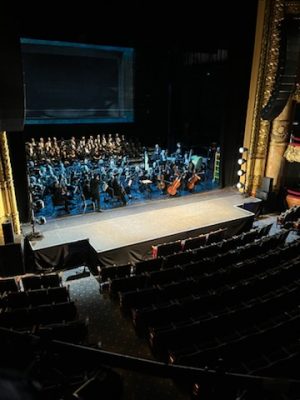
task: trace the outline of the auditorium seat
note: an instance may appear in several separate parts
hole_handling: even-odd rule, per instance
[[[123,265],[116,265],[112,266],[102,267],[100,272],[101,280],[102,282],[106,282],[110,279],[120,278],[128,276],[130,276],[132,269],[132,265],[130,264],[125,264]]]
[[[220,240],[224,239],[227,229],[228,228],[221,228],[217,230],[209,233],[207,237],[207,239],[206,244],[208,245],[212,243],[216,243],[222,241]]]
[[[120,307],[123,309],[129,309],[134,307],[138,308],[139,307],[143,307],[158,301],[158,297],[160,292],[157,287],[146,288],[138,289],[130,291],[123,292],[119,292]]]
[[[61,303],[68,302],[70,298],[69,297],[69,292],[67,288],[67,287],[62,286],[64,287],[51,287],[47,290],[49,302],[50,304],[55,303]]]
[[[74,321],[69,321],[60,323],[56,323],[45,325],[39,325],[34,332],[34,334],[45,340],[60,340],[73,343],[82,343],[86,336],[88,331],[88,327],[85,321],[76,320]]]
[[[268,235],[269,234],[271,229],[273,225],[273,223],[272,223],[265,225],[258,229],[257,239],[261,238]]]
[[[50,274],[44,274],[40,276],[41,280],[41,286],[44,288],[52,287],[56,287],[61,286],[61,279],[58,273],[52,273]]]
[[[205,235],[203,234],[196,237],[187,239],[183,241],[183,251],[185,251],[191,249],[195,249],[206,244],[207,239],[207,235]]]
[[[167,256],[172,254],[181,252],[182,250],[182,245],[180,240],[177,241],[168,243],[159,244],[155,246],[152,246],[152,252],[153,258],[155,258],[163,256]]]
[[[189,250],[179,253],[177,253],[167,256],[164,257],[162,268],[165,269],[171,268],[176,266],[178,265],[182,265],[186,264],[191,261],[194,257],[194,254],[190,251]]]
[[[15,280],[15,278],[6,278],[4,279],[0,279],[0,293],[11,292],[17,292],[18,290],[18,286]]]
[[[4,298],[3,298],[5,306],[9,308],[15,309],[16,308],[21,308],[29,306],[30,302],[30,300],[26,292],[8,292]]]
[[[32,289],[40,289],[42,285],[41,277],[36,275],[30,275],[28,276],[22,276],[21,280],[22,282],[23,287],[25,291]]]
[[[158,270],[161,268],[164,261],[164,258],[162,257],[158,257],[160,258],[152,258],[147,260],[143,260],[136,263],[135,264],[134,268],[135,272],[136,275],[149,271],[149,272]]]

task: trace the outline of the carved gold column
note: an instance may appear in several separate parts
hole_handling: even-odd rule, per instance
[[[257,189],[260,185],[262,178],[265,174],[266,160],[268,148],[270,131],[270,122],[261,119],[260,114],[263,107],[267,104],[275,83],[276,73],[278,64],[280,33],[280,24],[284,17],[284,0],[259,0],[258,5],[257,24],[250,87],[245,131],[244,142],[244,147],[249,149],[247,157],[246,190],[248,193],[255,194]]]
[[[0,182],[1,192],[5,214],[7,216],[11,216],[14,230],[16,234],[21,234],[19,215],[17,208],[16,198],[15,194],[13,177],[12,172],[9,151],[6,134],[5,132],[0,132],[0,159],[1,163],[0,172]]]
[[[273,189],[278,192],[280,188],[281,181],[284,164],[285,160],[283,156],[287,147],[289,139],[289,134],[290,128],[293,109],[293,102],[291,96],[284,109],[278,117],[273,120],[272,124],[270,140],[266,169],[266,176],[273,178]]]

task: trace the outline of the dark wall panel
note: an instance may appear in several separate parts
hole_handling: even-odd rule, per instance
[[[22,131],[24,122],[24,101],[23,78],[19,37],[16,24],[10,10],[1,9],[0,18],[0,53],[1,57],[0,70],[0,131]]]

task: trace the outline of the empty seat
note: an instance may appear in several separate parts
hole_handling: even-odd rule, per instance
[[[115,266],[110,266],[101,268],[100,277],[101,275],[101,281],[104,282],[108,281],[108,279],[112,279],[124,277],[130,275],[132,266],[130,265],[132,264],[127,264],[123,265]]]
[[[14,278],[9,278],[7,279],[0,279],[0,293],[9,292],[16,292],[18,291],[18,287],[16,282]]]
[[[34,289],[36,290],[31,290],[27,292],[26,292],[29,302],[30,305],[35,306],[51,303],[51,301],[49,301],[48,293],[47,289]]]
[[[163,262],[163,269],[171,268],[178,265],[183,265],[188,263],[192,260],[194,256],[192,252],[190,251],[184,251],[184,252],[172,254],[173,255],[166,256]]]
[[[34,275],[36,276],[24,276],[22,277],[22,281],[23,287],[25,291],[33,289],[40,289],[42,284],[41,278],[42,277]]]
[[[4,298],[4,305],[9,308],[22,308],[26,307],[30,304],[29,299],[26,292],[9,292]]]
[[[269,234],[271,229],[273,225],[273,223],[269,223],[271,224],[268,224],[264,226],[259,229],[257,234],[257,238],[261,238],[268,235]]]
[[[207,238],[207,242],[206,243],[208,244],[220,242],[223,238],[224,240],[225,234],[227,229],[225,228],[221,228],[217,230],[209,233]]]
[[[48,288],[48,295],[49,303],[60,303],[67,302],[69,299],[69,293],[67,288],[65,287],[57,287],[53,288]]]
[[[135,265],[135,274],[141,274],[141,273],[149,271],[149,272],[154,271],[156,271],[160,269],[164,260],[163,256],[159,258],[154,258],[137,262]]]
[[[61,280],[60,276],[56,273],[52,274],[41,275],[41,284],[44,288],[53,287],[57,287],[61,285]]]
[[[186,239],[183,243],[183,249],[184,251],[190,249],[195,249],[205,245],[207,240],[207,235],[203,235],[205,234],[192,238]]]
[[[169,243],[160,244],[156,246],[152,246],[152,250],[153,258],[162,257],[160,256],[165,256],[180,252],[182,251],[182,245],[180,240],[177,241]]]
[[[38,328],[35,332],[35,334],[44,339],[51,340],[61,340],[74,343],[78,343],[82,342],[85,338],[88,332],[88,328],[85,322],[78,320],[71,321],[60,323],[55,323],[46,325],[42,325],[38,327]]]

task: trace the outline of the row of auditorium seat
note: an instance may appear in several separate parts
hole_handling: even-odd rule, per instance
[[[228,287],[215,293],[209,293],[197,296],[193,296],[177,301],[177,307],[169,310],[171,315],[161,312],[161,314],[144,316],[144,323],[147,323],[149,330],[150,344],[155,351],[160,353],[165,352],[172,342],[176,339],[180,347],[186,340],[181,340],[186,331],[192,326],[194,328],[196,323],[200,328],[202,333],[209,330],[209,336],[214,332],[220,334],[223,328],[223,337],[227,328],[231,331],[254,325],[268,317],[272,317],[279,312],[286,312],[299,303],[300,287],[299,272],[298,274],[298,280],[289,284],[285,288],[276,287],[268,288],[267,278],[263,283],[258,278],[248,286],[247,291],[242,291],[246,286],[242,283],[232,288]],[[255,298],[255,291],[258,292]]]
[[[208,309],[210,313],[217,308],[221,307],[219,311],[222,315],[227,308],[232,306],[231,302],[245,302],[252,298],[259,297],[259,300],[267,300],[274,295],[273,291],[277,291],[276,296],[283,292],[278,292],[282,285],[288,285],[300,279],[300,259],[298,258],[291,263],[287,262],[282,265],[270,268],[262,274],[259,273],[246,280],[241,280],[229,285],[224,284],[212,289],[209,285],[201,290],[195,282],[187,281],[180,282],[184,285],[174,284],[176,290],[169,291],[169,287],[162,287],[160,295],[158,293],[154,294],[147,305],[142,303],[138,308],[132,308],[132,315],[133,323],[138,333],[145,333],[149,325],[154,324],[157,326],[161,323],[173,322],[177,320],[183,319],[188,316],[194,317],[203,313]]]
[[[221,228],[217,230],[210,232],[206,234],[202,234],[195,237],[182,240],[177,240],[173,242],[163,243],[153,246],[152,247],[152,254],[153,258],[171,255],[171,254],[178,253],[182,251],[194,249],[203,246],[208,245],[212,243],[216,243],[224,239],[227,228]]]
[[[23,308],[7,309],[3,312],[0,313],[0,326],[8,328],[16,328],[20,329],[29,328],[37,324],[47,324],[56,322],[60,322],[66,320],[70,320],[74,319],[77,315],[77,310],[74,302],[70,301],[66,301],[68,302],[49,304],[45,304],[32,307]]]
[[[70,321],[66,321],[44,325],[42,324],[35,326],[32,332],[33,334],[38,336],[44,340],[60,340],[75,343],[80,343],[84,340],[87,335],[88,331],[88,324],[86,319],[85,321],[79,320],[72,320]]]
[[[69,290],[65,287],[51,287],[47,289],[38,289],[25,291],[13,292],[9,292],[4,294],[0,299],[0,309],[11,308],[18,308],[48,304],[65,302],[70,300],[69,295]]]
[[[229,335],[212,337],[206,342],[195,343],[192,348],[191,342],[187,342],[187,347],[184,352],[173,350],[169,350],[169,361],[178,364],[200,367],[205,367],[214,368],[219,358],[223,359],[227,365],[227,369],[233,372],[240,372],[240,365],[255,358],[264,353],[271,353],[276,348],[281,348],[281,346],[287,345],[291,342],[296,342],[299,333],[298,330],[300,320],[300,316],[296,307],[288,312],[279,313],[276,318],[270,318],[258,324],[253,325],[245,330],[240,330],[236,329],[233,334]],[[192,352],[187,351],[189,346]]]
[[[211,272],[239,261],[262,254],[270,249],[274,249],[285,241],[288,231],[282,231],[275,235],[266,237],[260,240],[239,248],[235,250],[220,254],[214,257],[206,251],[209,246],[205,248],[201,248],[193,254],[193,259],[190,263],[184,264],[184,269],[182,266],[178,265],[172,268],[144,273],[144,274],[114,279],[109,282],[109,291],[112,296],[116,296],[120,292],[124,292],[137,289],[140,289],[163,283],[180,280],[188,276],[192,276],[200,273]]]
[[[33,333],[45,339],[53,339],[64,340],[75,343],[82,342],[87,334],[87,321],[82,321],[78,319],[76,304],[70,300],[69,291],[68,287],[62,286],[61,276],[57,273],[51,273],[49,274],[31,275],[31,274],[10,278],[0,279],[0,326]]]
[[[253,229],[249,231],[218,242],[217,247],[215,243],[209,243],[195,248],[183,251],[165,256],[140,261],[134,264],[135,265],[129,264],[102,267],[100,273],[100,281],[103,283],[113,279],[127,277],[131,275],[138,275],[148,271],[156,271],[162,269],[174,267],[176,265],[186,264],[194,258],[194,251],[199,248],[203,249],[203,252],[206,252],[206,256],[231,250],[239,246],[245,245],[268,235],[272,224],[270,224],[258,229]]]
[[[31,275],[27,275],[19,276],[15,278],[6,278],[0,279],[0,294],[3,294],[5,292],[16,292],[20,290],[31,290],[45,288],[53,287],[57,287],[61,286],[61,279],[58,273],[52,273],[51,274]]]

